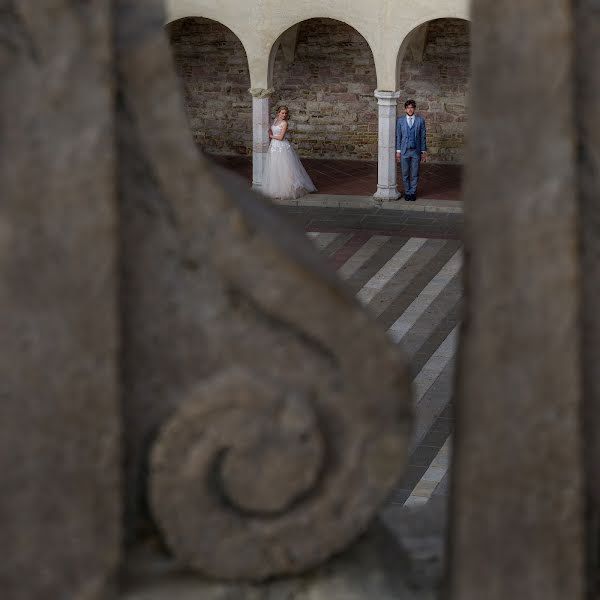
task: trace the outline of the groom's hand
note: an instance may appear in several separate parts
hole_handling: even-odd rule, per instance
[[[401,159],[401,153],[397,151],[396,154],[396,162],[399,163],[400,163]]]
[[[426,152],[422,152],[421,155],[421,162],[425,163],[427,160],[427,154]]]

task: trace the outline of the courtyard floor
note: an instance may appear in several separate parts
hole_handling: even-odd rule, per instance
[[[314,159],[301,159],[316,186],[319,194],[340,195],[372,196],[377,188],[377,163],[372,161]],[[419,197],[435,200],[459,200],[462,175],[462,166],[453,164],[427,163],[422,165],[418,191]],[[252,179],[252,159],[247,156],[233,156],[211,155],[212,159],[219,164],[237,173],[250,183]],[[398,180],[399,190],[402,191],[402,181],[398,167]]]
[[[459,329],[462,294],[462,213],[435,211],[391,210],[378,207],[366,209],[351,209],[336,207],[279,206],[278,210],[304,230],[322,256],[336,271],[374,319],[404,351],[412,370],[416,420],[409,451],[408,466],[383,516],[393,524],[397,510],[408,507],[420,506],[435,498],[445,504],[449,493],[449,464],[454,423],[452,394],[456,347]]]

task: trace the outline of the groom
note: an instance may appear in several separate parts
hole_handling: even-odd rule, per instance
[[[406,115],[398,118],[396,125],[396,161],[401,163],[404,189],[406,201],[415,201],[419,174],[420,161],[426,162],[426,130],[424,118],[415,115],[416,104],[415,100],[407,100],[404,104]]]

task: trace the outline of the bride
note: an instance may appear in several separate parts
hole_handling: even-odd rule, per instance
[[[263,172],[263,182],[261,190],[264,195],[273,198],[293,199],[317,190],[300,161],[292,145],[285,137],[288,130],[289,109],[285,106],[280,106],[277,110],[277,116],[269,132],[270,143]]]

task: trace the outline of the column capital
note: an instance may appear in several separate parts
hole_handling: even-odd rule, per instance
[[[392,105],[396,103],[400,95],[401,91],[389,91],[376,89],[374,92],[374,96],[378,99],[378,104],[388,105]]]
[[[274,94],[275,90],[272,86],[271,88],[264,89],[266,88],[251,88],[247,90],[252,96],[252,97],[261,99],[268,98]]]

